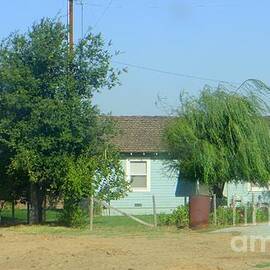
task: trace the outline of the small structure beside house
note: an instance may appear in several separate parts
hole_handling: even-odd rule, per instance
[[[230,183],[225,185],[223,194],[227,199],[228,205],[231,205],[235,200],[238,205],[245,205],[253,202],[259,206],[270,205],[270,188],[262,187],[249,183]]]

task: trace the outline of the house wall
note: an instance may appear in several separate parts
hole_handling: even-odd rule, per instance
[[[185,197],[176,197],[177,184],[178,180],[178,175],[169,172],[164,163],[162,159],[149,159],[150,167],[150,190],[147,192],[130,192],[127,197],[115,201],[111,201],[111,205],[127,213],[136,215],[147,214],[153,214],[153,208],[152,195],[155,195],[157,213],[169,213],[173,211],[176,207],[185,203]],[[126,159],[122,161],[125,169],[126,163]],[[110,215],[118,214],[111,210]],[[148,158],[141,157],[140,159],[146,159]],[[103,213],[106,214],[106,211]]]
[[[238,203],[242,204],[251,203],[252,201],[253,196],[254,198],[255,203],[269,203],[270,201],[270,191],[264,188],[255,187],[251,187],[250,183],[236,183],[238,184],[232,183],[230,183],[225,186],[224,191],[224,195],[228,197],[228,204],[231,204],[234,196]]]
[[[178,206],[188,204],[188,196],[194,193],[195,187],[191,183],[180,180],[179,179],[177,174],[169,172],[164,163],[163,159],[156,158],[137,157],[130,160],[138,159],[149,160],[150,166],[150,190],[146,192],[129,192],[125,198],[113,201],[111,201],[111,205],[129,214],[137,215],[152,214],[153,212],[153,208],[152,195],[155,195],[157,213],[170,213]],[[231,205],[234,195],[238,204],[242,204],[251,203],[253,195],[256,203],[270,203],[270,191],[260,188],[254,188],[252,189],[249,183],[230,183],[224,186],[224,194],[228,199],[228,205]],[[118,215],[117,212],[105,210],[102,214]],[[126,168],[126,161],[131,158],[122,159],[123,168]]]

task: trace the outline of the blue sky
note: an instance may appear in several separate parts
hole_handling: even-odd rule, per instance
[[[124,52],[114,60],[122,62],[176,73],[187,74],[203,77],[239,83],[249,78],[258,78],[270,85],[269,71],[270,55],[270,19],[269,15],[270,5],[270,0],[135,0],[84,0],[84,30],[92,26],[94,32],[102,32],[106,40],[113,40],[113,48]],[[159,115],[166,114],[169,106],[176,106],[180,91],[184,90],[191,95],[196,95],[206,83],[215,86],[217,82],[198,80],[130,67],[127,73],[121,76],[122,85],[111,90],[105,90],[95,96],[95,101],[104,113],[111,112],[115,115]],[[1,9],[0,24],[0,38],[6,37],[10,32],[17,30],[24,32],[34,22],[43,17],[53,17],[59,14],[66,22],[66,0],[14,0],[12,1],[3,1]],[[77,38],[81,36],[81,6],[76,5],[75,27]],[[167,105],[163,106],[156,103],[158,95]],[[122,66],[115,63],[118,68]]]

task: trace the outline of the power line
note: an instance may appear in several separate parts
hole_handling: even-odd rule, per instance
[[[84,0],[77,0],[76,3],[76,4],[81,6],[81,38],[83,38],[84,34],[84,7],[85,3]]]
[[[110,0],[110,1],[103,11],[102,13],[95,23],[93,27],[94,28],[95,28],[105,15],[106,13],[109,9],[110,8],[113,1],[114,0]]]
[[[212,78],[199,76],[195,75],[180,73],[168,71],[163,70],[145,66],[132,64],[118,61],[113,61],[113,63],[126,66],[149,71],[156,72],[169,75],[187,78],[192,79],[200,80],[205,81],[209,81],[217,83],[228,83],[234,85],[238,85],[241,83],[228,81],[222,80],[220,80]]]

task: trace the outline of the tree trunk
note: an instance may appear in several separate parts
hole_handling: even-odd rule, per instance
[[[43,201],[43,213],[42,214],[43,220],[41,221],[46,222],[46,215],[47,203],[47,199],[46,194],[44,194]]]
[[[43,219],[43,213],[42,215],[43,209],[43,202],[44,198],[43,193],[39,185],[34,183],[32,183],[30,188],[31,200],[30,216],[29,221],[30,224],[38,224],[42,223]]]
[[[217,198],[216,204],[217,202],[217,207],[222,204],[222,199],[224,198],[223,193],[224,185],[226,184],[221,183],[223,184],[215,185],[212,190],[213,194],[216,194],[216,200]]]

